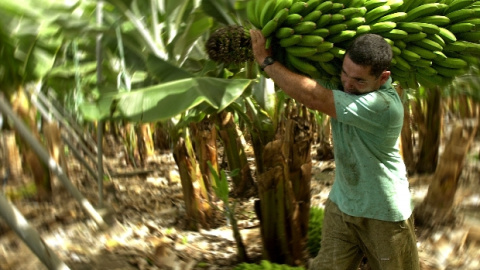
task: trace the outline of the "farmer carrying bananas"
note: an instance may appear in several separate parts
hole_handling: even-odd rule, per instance
[[[399,152],[399,137],[403,123],[403,105],[392,84],[389,68],[392,60],[392,49],[382,36],[375,34],[366,34],[358,36],[346,51],[341,70],[341,89],[334,89],[319,81],[291,71],[280,62],[272,58],[273,54],[271,46],[266,50],[266,40],[261,30],[250,30],[253,53],[256,61],[271,79],[288,95],[310,108],[331,116],[332,132],[336,167],[335,180],[326,204],[320,253],[310,262],[309,269],[357,269],[363,257],[367,257],[369,266],[373,269],[420,269],[413,221],[411,199],[405,166]]]

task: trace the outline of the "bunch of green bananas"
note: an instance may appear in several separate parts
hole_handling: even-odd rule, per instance
[[[250,0],[247,4],[247,16],[250,23],[267,37],[267,46],[272,46],[276,58],[290,68],[314,78],[338,84],[342,60],[346,49],[355,36],[367,33],[375,33],[381,35],[391,45],[394,56],[391,69],[393,78],[406,88],[417,88],[419,83],[428,87],[447,85],[455,77],[466,73],[470,65],[479,64],[480,48],[480,1],[472,0],[311,0],[304,1],[296,0]]]

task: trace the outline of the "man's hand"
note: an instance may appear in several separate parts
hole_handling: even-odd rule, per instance
[[[266,50],[266,40],[261,31],[259,30],[250,29],[250,33],[253,53],[256,61],[259,64],[263,63],[264,59],[267,57],[272,55],[272,53],[271,49]]]

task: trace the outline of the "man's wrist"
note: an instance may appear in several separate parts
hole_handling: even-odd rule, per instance
[[[272,56],[269,56],[265,57],[263,61],[260,65],[261,70],[264,70],[267,66],[272,65],[275,61]]]

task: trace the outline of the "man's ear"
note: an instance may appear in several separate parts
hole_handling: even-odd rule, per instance
[[[391,74],[391,71],[386,70],[385,72],[384,70],[380,76],[380,80],[382,86],[389,78]]]

